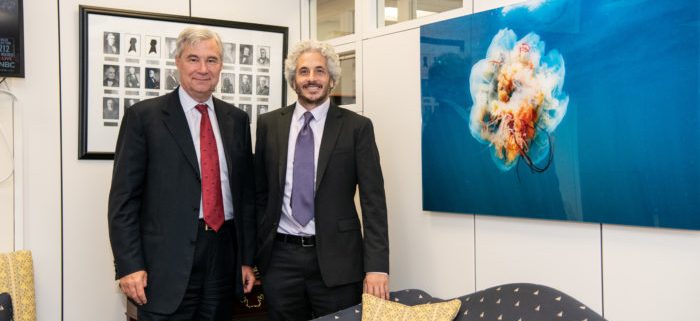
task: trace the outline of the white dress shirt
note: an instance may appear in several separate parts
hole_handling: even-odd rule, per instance
[[[214,135],[216,141],[219,160],[221,183],[225,220],[233,219],[233,206],[227,164],[220,132],[217,119],[211,95],[205,103],[208,107],[208,113]],[[200,124],[202,116],[200,112],[194,107],[200,103],[191,98],[183,88],[179,86],[179,98],[188,123],[189,129],[193,140],[197,158],[201,174],[200,137]],[[200,196],[199,218],[203,218],[203,210],[202,201]]]
[[[308,111],[297,102],[292,116],[292,120],[290,128],[288,146],[287,165],[281,216],[277,231],[284,234],[307,236],[315,235],[315,219],[312,219],[306,226],[302,226],[292,217],[291,200],[293,177],[293,164],[297,137],[304,123],[304,119],[303,114]],[[314,141],[314,172],[317,173],[318,159],[321,143],[322,136],[331,99],[327,99],[324,103],[310,111],[314,117],[309,124],[313,133]],[[314,175],[314,187],[316,182],[316,175]]]

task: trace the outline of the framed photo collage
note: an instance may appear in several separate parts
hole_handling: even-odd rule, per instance
[[[214,96],[230,103],[247,112],[253,125],[260,114],[282,106],[286,101],[286,86],[283,77],[283,60],[286,55],[287,39],[287,28],[274,26],[127,11],[81,6],[81,122],[79,158],[112,159],[121,118],[125,110],[142,100],[163,95],[179,87],[179,75],[175,64],[176,40],[179,32],[188,25],[195,24],[205,25],[220,34],[223,44],[223,67]]]

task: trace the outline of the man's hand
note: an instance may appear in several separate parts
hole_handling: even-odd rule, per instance
[[[129,274],[119,279],[119,285],[122,292],[139,305],[147,304],[147,300],[144,289],[147,285],[147,272],[142,270]]]
[[[252,289],[256,279],[255,275],[253,271],[252,267],[246,265],[242,265],[242,277],[243,287],[244,293],[250,293]]]
[[[383,273],[368,272],[363,283],[363,292],[370,294],[383,299],[388,300],[389,298],[389,278],[387,274]]]

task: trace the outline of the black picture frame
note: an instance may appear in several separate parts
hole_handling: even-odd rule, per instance
[[[0,0],[0,77],[11,77],[24,78],[24,45],[23,22],[23,0]]]
[[[287,54],[288,40],[288,27],[220,20],[80,5],[79,10],[80,54],[79,139],[78,159],[113,159],[118,131],[125,109],[139,101],[163,95],[177,87],[177,71],[174,60],[173,45],[180,31],[189,25],[203,25],[219,33],[225,48],[231,53],[224,52],[224,66],[214,96],[239,107],[262,104],[275,108],[286,106],[287,85],[284,76],[284,60]],[[255,88],[242,94],[237,86],[240,75],[247,75],[252,79],[262,76],[267,77],[269,90],[260,91],[259,96]],[[241,58],[240,48],[250,48],[245,52],[251,52],[250,60]],[[258,60],[259,47],[268,53],[269,59]],[[248,111],[254,127],[258,114]],[[229,78],[224,89],[223,85],[224,75]]]

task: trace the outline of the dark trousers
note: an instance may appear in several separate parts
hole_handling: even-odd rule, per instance
[[[334,287],[327,287],[322,280],[318,263],[315,247],[303,247],[299,244],[293,244],[276,241],[273,248],[270,265],[262,279],[263,289],[267,304],[269,320],[286,321],[307,320],[335,312],[357,304],[361,302],[362,283],[358,282]]]
[[[236,273],[235,268],[236,252],[235,230],[232,222],[227,221],[217,233],[212,230],[205,230],[204,222],[200,220],[198,234],[195,249],[194,260],[187,288],[183,300],[173,314],[164,315],[138,309],[138,321],[232,321],[232,307],[235,290],[234,286]]]

